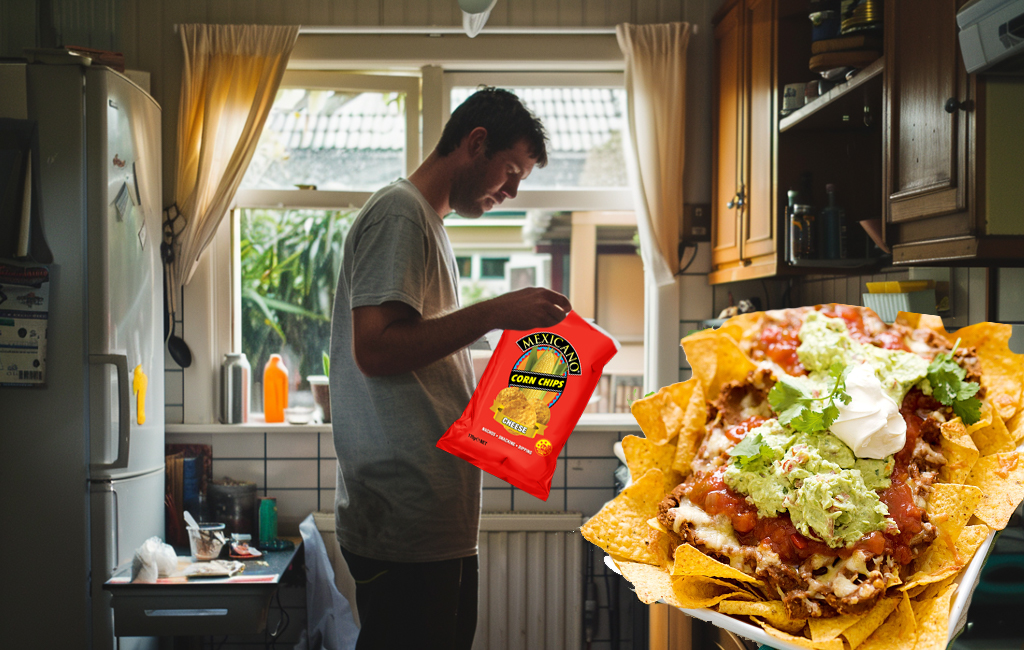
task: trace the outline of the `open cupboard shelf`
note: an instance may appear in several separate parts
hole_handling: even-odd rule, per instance
[[[864,106],[871,108],[871,120],[881,120],[881,114],[875,105],[880,105],[882,80],[884,68],[884,58],[880,58],[861,71],[849,81],[835,86],[825,94],[780,120],[778,131],[838,129],[863,127]]]

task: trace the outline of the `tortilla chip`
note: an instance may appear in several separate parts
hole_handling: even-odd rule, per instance
[[[646,532],[649,528],[646,524],[647,520],[657,515],[658,504],[664,495],[664,479],[661,470],[651,469],[643,476],[625,489],[613,500],[605,504],[599,512],[580,528],[584,538],[601,548],[611,555],[625,559],[650,564],[661,564],[657,549],[651,548],[651,541]],[[643,536],[637,535],[637,531],[644,531]]]
[[[936,570],[935,572],[928,574],[919,571],[909,578],[907,582],[898,587],[899,591],[915,595],[915,596],[924,590],[918,587],[939,582],[957,574],[963,568],[957,565],[952,565],[945,568]]]
[[[752,595],[736,586],[727,582],[708,577],[693,575],[688,575],[674,580],[672,584],[675,598],[680,607],[687,609],[707,608],[729,599],[754,599]]]
[[[907,326],[913,329],[927,329],[935,332],[944,337],[948,337],[947,333],[944,327],[941,317],[934,315],[905,312],[899,311],[895,323]]]
[[[950,599],[957,586],[951,584],[944,592],[937,597],[912,603],[913,610],[916,623],[916,630],[914,650],[940,650],[946,648],[948,641],[948,622],[950,610]]]
[[[1024,499],[1024,460],[1018,451],[982,456],[971,471],[966,483],[980,488],[983,493],[983,498],[974,514],[983,522],[992,528],[1002,530],[1019,503]]]
[[[675,601],[672,585],[672,579],[668,572],[662,568],[648,564],[613,558],[623,577],[631,583],[638,598],[645,604],[651,604],[663,599]]]
[[[676,455],[673,461],[671,468],[684,477],[691,473],[691,464],[696,455],[705,432],[705,425],[708,415],[708,407],[703,389],[699,382],[692,380],[694,384],[689,401],[685,408],[685,413],[676,445]]]
[[[1016,445],[997,409],[993,409],[991,415],[991,422],[986,426],[972,432],[971,436],[978,450],[982,456],[1015,450]]]
[[[1006,421],[1005,423],[1010,434],[1013,439],[1015,444],[1019,444],[1024,438],[1024,409],[1020,409],[1014,417]]]
[[[920,601],[933,599],[939,596],[955,581],[959,574],[959,573],[950,576],[938,582],[923,586],[916,599]],[[915,601],[915,596],[911,595],[911,599]]]
[[[634,480],[642,476],[651,469],[658,469],[662,471],[664,476],[664,490],[667,494],[683,480],[680,474],[672,470],[671,466],[676,454],[675,445],[671,443],[659,445],[648,439],[629,434],[622,441],[623,452],[626,458],[626,463]]]
[[[751,312],[753,313],[742,314],[732,317],[727,320],[718,328],[718,332],[726,334],[735,340],[742,347],[743,343],[751,341],[757,337],[762,327],[765,317],[764,312]]]
[[[981,384],[986,390],[987,396],[1000,416],[1005,420],[1012,418],[1020,408],[1022,384],[1024,384],[1024,355],[1019,355],[1010,351],[1008,344],[1012,334],[1012,326],[1000,323],[982,322],[957,330],[954,335],[961,340],[961,345],[974,347],[980,362],[982,373]]]
[[[718,611],[725,614],[758,617],[765,619],[771,626],[790,634],[798,634],[808,624],[806,619],[794,619],[789,616],[782,601],[754,602],[735,600],[724,600],[718,604]]]
[[[668,387],[661,389],[654,394],[632,402],[631,411],[638,424],[647,438],[656,444],[668,444],[679,432],[684,414],[683,409],[673,400]]]
[[[708,399],[712,399],[718,396],[721,386],[729,381],[740,380],[746,377],[748,373],[756,369],[755,365],[742,351],[734,339],[726,334],[714,332],[708,334],[700,333],[683,338],[682,343],[686,356]]]
[[[842,635],[854,650],[874,632],[876,631],[896,608],[903,596],[883,597],[858,621],[843,631]]]
[[[948,462],[940,467],[939,474],[940,481],[953,484],[963,484],[981,454],[959,417],[941,425],[940,449]]]
[[[744,582],[761,583],[758,579],[706,555],[694,547],[688,544],[683,544],[675,549],[675,555],[674,564],[671,572],[673,576],[702,576],[731,579]]]
[[[922,583],[921,577],[946,573],[949,568],[962,568],[964,564],[960,559],[956,544],[967,522],[975,511],[982,498],[981,490],[969,485],[935,484],[927,505],[929,520],[938,528],[938,535],[927,550],[917,561],[917,571],[910,582]]]
[[[764,622],[759,620],[758,622],[765,631],[770,635],[780,640],[814,650],[843,650],[843,641],[837,638],[828,641],[816,642],[802,636],[797,636],[784,632],[773,627]]]
[[[913,650],[916,639],[916,621],[910,599],[904,594],[896,609],[883,624],[876,629],[860,646],[860,650]]]
[[[973,435],[974,432],[984,428],[990,426],[992,422],[993,409],[987,400],[983,400],[979,420],[972,424],[967,426],[968,433]]]
[[[836,638],[845,630],[863,618],[865,614],[847,614],[826,618],[811,618],[808,622],[810,628],[811,638],[816,641],[827,641]]]
[[[991,530],[987,525],[981,524],[976,525],[965,526],[961,534],[956,543],[957,552],[963,565],[969,564],[975,553],[991,532]]]

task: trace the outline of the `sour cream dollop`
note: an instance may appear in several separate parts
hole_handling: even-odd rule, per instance
[[[831,432],[848,445],[858,458],[882,459],[901,450],[906,442],[906,424],[895,401],[884,391],[870,364],[861,364],[854,367],[846,378],[846,391],[851,397],[850,404],[837,403],[839,415],[830,428]]]

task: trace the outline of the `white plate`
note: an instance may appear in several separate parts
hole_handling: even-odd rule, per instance
[[[948,631],[948,642],[953,640],[964,627],[973,592],[979,581],[982,567],[987,559],[993,541],[998,531],[993,531],[980,546],[964,571],[960,573],[956,581],[961,586],[955,593],[955,600],[951,608]],[[805,647],[783,641],[770,635],[758,626],[709,609],[679,609],[688,615],[711,623],[716,626],[732,632],[742,637],[768,646],[777,650],[806,650]],[[963,585],[970,585],[965,589]]]

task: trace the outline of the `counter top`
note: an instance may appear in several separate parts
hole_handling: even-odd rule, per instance
[[[155,583],[130,583],[131,566],[124,567],[103,585],[105,590],[111,593],[114,616],[114,632],[116,636],[153,636],[251,634],[262,632],[266,625],[270,602],[283,576],[292,566],[301,548],[301,538],[292,550],[264,552],[262,558],[244,561],[245,571],[229,578],[187,578],[182,576],[162,578]],[[179,556],[179,572],[191,563],[189,556]]]

